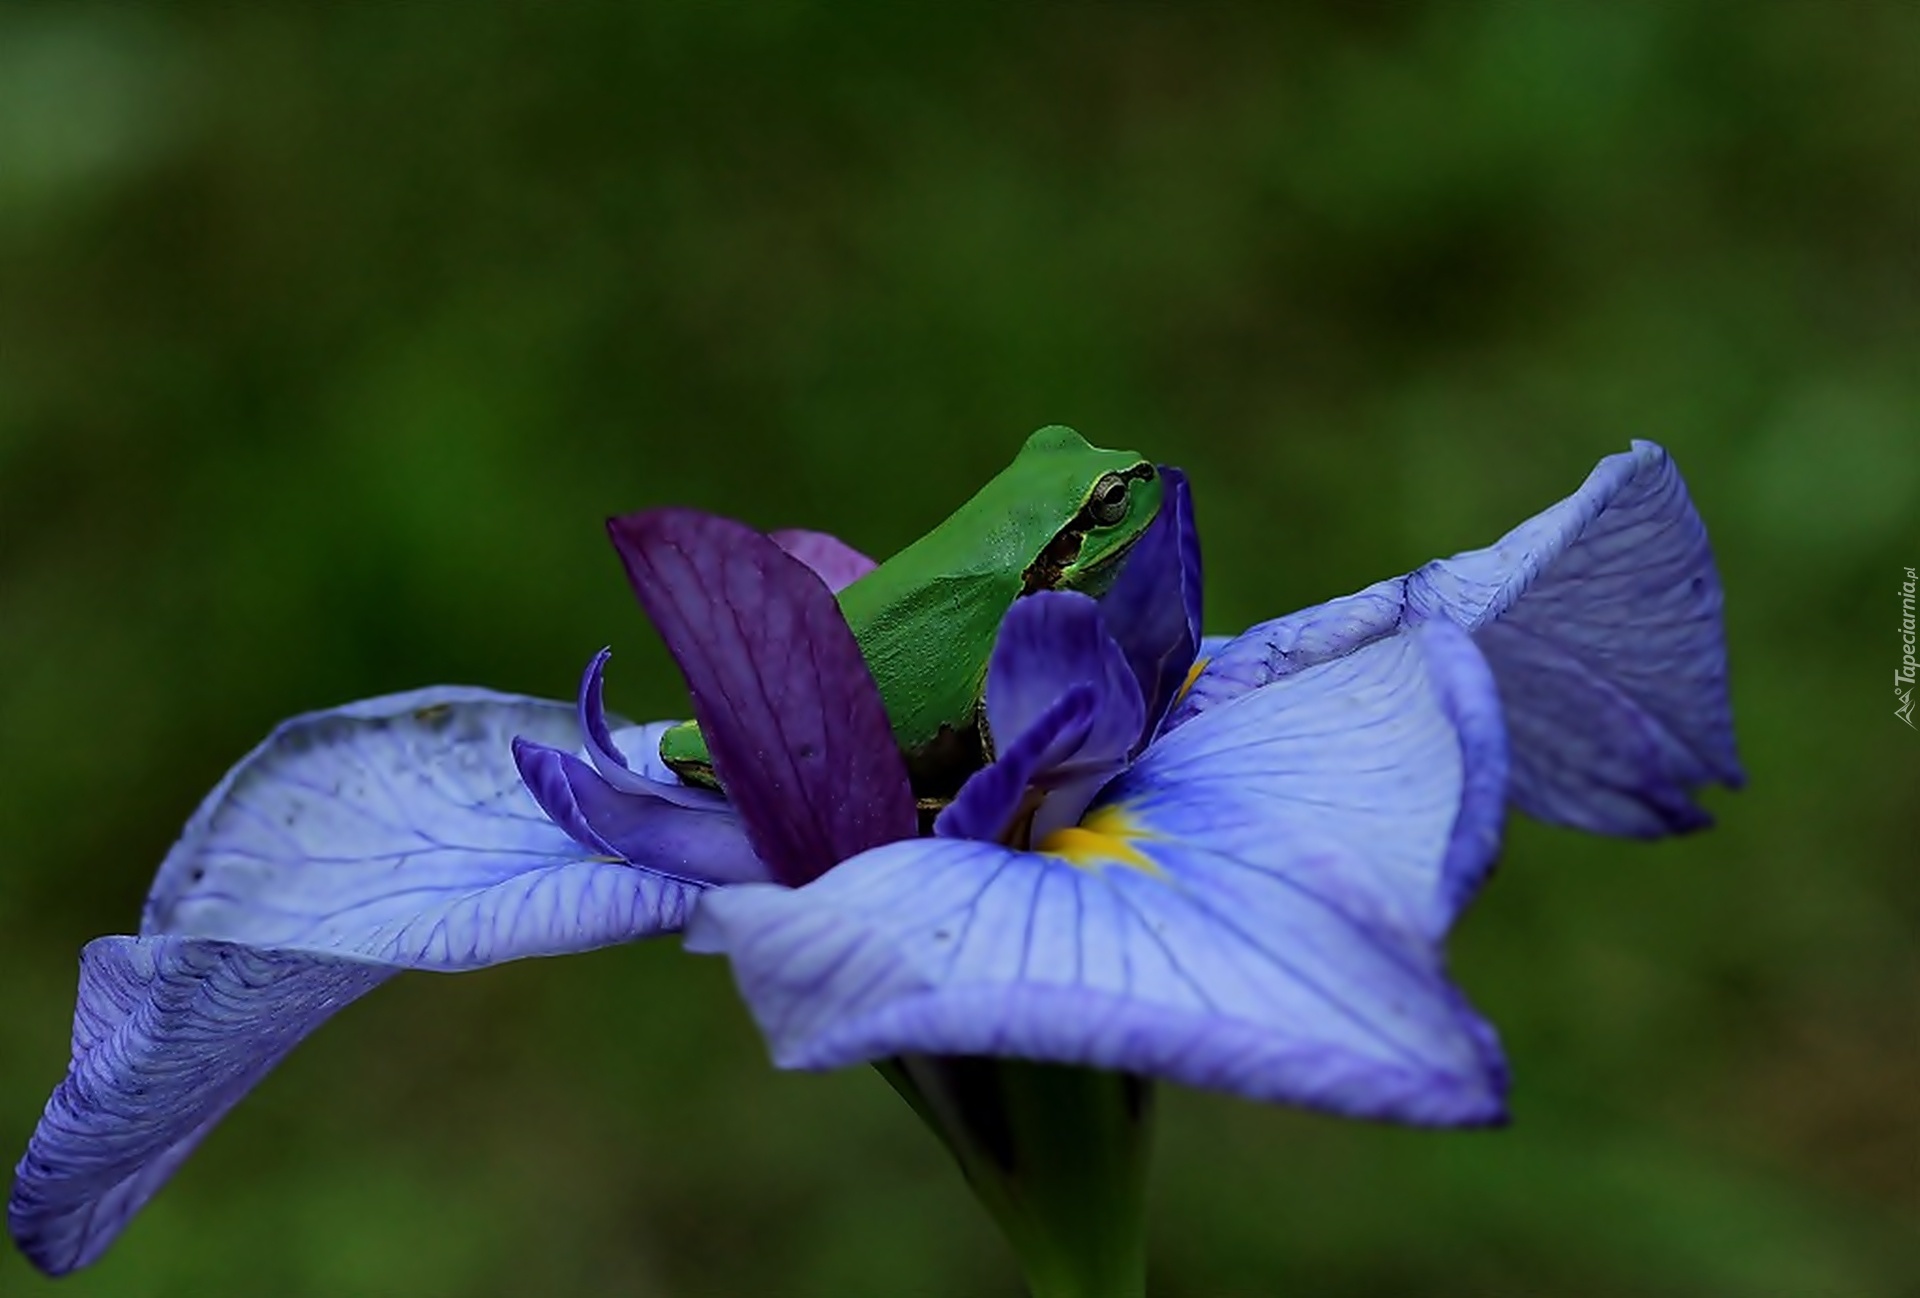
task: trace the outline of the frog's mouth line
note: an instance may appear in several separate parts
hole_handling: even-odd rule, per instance
[[[1037,591],[1059,589],[1066,573],[1079,558],[1088,533],[1097,529],[1091,513],[1092,504],[1090,500],[1023,572],[1020,595],[1025,596]],[[1088,574],[1110,572],[1131,549],[1146,529],[1142,527],[1123,543],[1102,557]],[[1126,469],[1121,476],[1130,481],[1149,481],[1158,475],[1153,463],[1143,462]],[[1076,587],[1093,595],[1099,592],[1087,588],[1100,583],[1083,579]]]

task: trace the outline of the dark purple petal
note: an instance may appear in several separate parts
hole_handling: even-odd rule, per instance
[[[638,597],[685,675],[717,776],[741,815],[756,853],[783,881],[798,886],[858,852],[915,833],[916,811],[904,763],[870,672],[832,594],[819,578],[769,539],[739,523],[690,510],[662,509],[610,520],[609,531]]]
[[[973,774],[935,821],[934,832],[938,836],[997,841],[1003,837],[1025,802],[1038,772],[1058,764],[1087,742],[1101,698],[1096,690],[1087,684],[1071,687],[988,766]]]
[[[1713,780],[1738,788],[1744,779],[1734,748],[1720,584],[1702,523],[1668,454],[1652,442],[1635,442],[1633,451],[1604,459],[1576,494],[1516,529],[1492,547],[1433,562],[1407,579],[1407,603],[1414,614],[1446,616],[1471,630],[1496,673],[1513,743],[1511,799],[1537,818],[1597,832],[1654,837],[1710,823],[1690,793]]]
[[[441,970],[476,968],[513,959],[578,951],[678,929],[694,889],[684,881],[634,868],[574,842],[542,812],[523,783],[510,749],[515,735],[571,744],[577,735],[572,706],[472,689],[444,687],[361,702],[289,720],[232,769],[200,806],[158,872],[143,915],[143,934],[204,937]]]
[[[396,972],[389,966],[325,955],[263,950],[221,942],[175,937],[112,937],[92,942],[83,953],[70,1070],[52,1097],[18,1167],[8,1209],[9,1230],[22,1251],[39,1269],[58,1276],[94,1262],[221,1117],[314,1028]]]
[[[1099,603],[1109,631],[1124,653],[1136,676],[1145,705],[1146,729],[1142,744],[1167,711],[1186,678],[1200,642],[1202,619],[1202,563],[1190,489],[1185,474],[1177,468],[1160,466],[1165,492],[1160,512],[1130,552],[1115,582]]]
[[[616,788],[586,761],[561,750],[517,738],[513,755],[529,791],[552,820],[583,846],[653,872],[704,885],[771,880],[771,874],[749,846],[741,819],[723,800],[706,809],[680,805],[643,792],[631,793]]]
[[[1499,1122],[1507,1080],[1496,1036],[1445,977],[1441,941],[1497,848],[1505,755],[1493,682],[1466,634],[1441,623],[1388,639],[1245,695],[1159,740],[1103,793],[1083,825],[1030,852],[944,837],[894,844],[854,859],[805,890],[751,886],[703,894],[688,928],[689,949],[728,954],[741,990],[782,1066],[819,1069],[907,1053],[1012,1057],[1112,1069],[1359,1116],[1438,1125]]]
[[[798,529],[780,529],[769,534],[770,538],[786,552],[807,566],[836,594],[877,567],[876,561],[827,533]]]

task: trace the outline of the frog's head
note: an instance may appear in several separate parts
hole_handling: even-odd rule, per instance
[[[1022,594],[1051,589],[1073,590],[1097,596],[1110,586],[1123,558],[1159,513],[1164,486],[1153,464],[1136,453],[1095,448],[1070,427],[1050,426],[1033,433],[1024,445],[1014,465],[1029,483],[1046,483],[1044,495],[1064,504],[1064,520],[1022,573]]]

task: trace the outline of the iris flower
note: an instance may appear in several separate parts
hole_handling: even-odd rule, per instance
[[[724,954],[779,1066],[800,1069],[876,1062],[943,1134],[1037,1276],[1077,1193],[1138,1205],[1132,1165],[1117,1155],[1117,1190],[1085,1146],[1056,1157],[1056,1196],[1007,1174],[1043,1165],[1052,1119],[1076,1114],[1123,1143],[1151,1079],[1362,1117],[1436,1126],[1503,1121],[1507,1074],[1495,1034],[1445,976],[1443,940],[1494,864],[1506,807],[1595,832],[1648,837],[1700,827],[1699,786],[1741,781],[1732,743],[1718,583],[1700,521],[1665,451],[1642,442],[1602,462],[1579,491],[1497,542],[1228,638],[1201,639],[1200,552],[1185,478],[1168,468],[1166,503],[1103,598],[1039,592],[1008,612],[987,671],[984,705],[995,753],[924,834],[878,693],[831,593],[873,565],[820,533],[775,534],[680,509],[614,519],[609,528],[637,594],[682,668],[725,795],[681,784],[656,756],[664,722],[633,727],[604,711],[605,652],[590,662],[571,705],[452,686],[376,699],[288,720],[215,786],[159,869],[136,936],[101,937],[84,948],[71,1061],[16,1171],[8,1225],[29,1259],[55,1275],[93,1263],[224,1114],[329,1016],[404,969],[451,972],[684,931],[690,950]],[[1055,1214],[1021,1240],[1024,1210]]]

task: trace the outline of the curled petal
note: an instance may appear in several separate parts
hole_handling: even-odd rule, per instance
[[[355,956],[406,967],[447,970],[477,967],[523,957],[583,950],[679,928],[694,886],[635,868],[574,842],[542,813],[522,783],[509,746],[516,734],[572,744],[578,734],[568,705],[446,686],[366,701],[289,720],[231,770],[198,809],[158,872],[144,912],[142,934],[205,937],[311,953]]]
[[[8,1209],[9,1230],[24,1253],[39,1269],[58,1276],[89,1264],[99,1256],[219,1119],[314,1028],[395,972],[391,967],[336,956],[261,950],[222,942],[167,936],[103,938],[83,952],[70,1071],[54,1093],[17,1169]]]
[[[602,648],[590,661],[582,677],[577,706],[579,720],[589,760],[606,781],[617,789],[628,792],[644,791],[645,783],[633,770],[611,734],[604,705],[604,670],[611,653],[611,648]]]
[[[604,672],[612,651],[605,647],[594,656],[583,673],[578,698],[577,711],[587,757],[606,782],[621,792],[640,793],[690,807],[712,810],[724,805],[724,798],[713,791],[684,785],[658,756],[660,737],[677,723],[668,720],[640,726],[622,726],[621,736],[614,735],[604,704]],[[634,766],[626,754],[638,753],[639,767]]]
[[[769,534],[770,538],[787,553],[807,566],[836,594],[877,567],[876,561],[830,534],[802,529],[780,529]]]
[[[727,807],[725,796],[711,790],[684,785],[659,757],[660,737],[677,723],[666,721],[624,728],[631,750],[641,755],[641,769],[631,767],[624,747],[611,732],[603,700],[604,669],[612,650],[603,648],[590,662],[583,675],[579,695],[578,712],[588,758],[605,784],[622,793],[637,794],[692,809],[716,813]]]
[[[1489,859],[1497,834],[1503,754],[1489,682],[1470,643],[1453,627],[1436,627],[1289,677],[1200,718],[1157,744],[1105,792],[1086,822],[1037,853],[946,837],[895,844],[863,855],[802,890],[754,886],[704,894],[688,929],[691,949],[729,954],[741,989],[783,1067],[822,1068],[906,1053],[1006,1056],[1107,1068],[1361,1116],[1434,1124],[1488,1123],[1502,1118],[1505,1072],[1493,1033],[1444,978],[1439,939]]]
[[[690,510],[662,509],[610,520],[609,531],[637,595],[689,682],[695,713],[719,778],[740,815],[757,854],[781,879],[797,883],[815,877],[850,855],[916,831],[915,807],[905,766],[872,676],[831,593],[820,579],[762,535],[739,523]]]
[[[1161,510],[1128,555],[1122,569],[1100,604],[1105,623],[1134,671],[1145,706],[1146,730],[1150,733],[1166,713],[1186,679],[1201,640],[1203,563],[1186,474],[1174,467],[1159,466],[1165,489]]]
[[[715,806],[691,807],[642,792],[626,792],[613,786],[599,771],[573,754],[518,738],[512,751],[524,782],[547,815],[582,846],[673,879],[707,885],[770,880],[771,874],[750,848],[739,816],[714,794]]]

